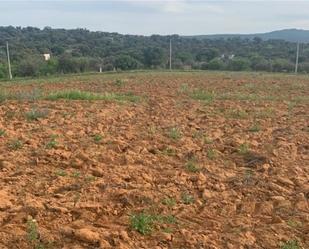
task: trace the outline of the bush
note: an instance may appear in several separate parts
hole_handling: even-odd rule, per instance
[[[212,59],[208,64],[207,68],[211,70],[221,70],[225,69],[225,65],[223,61],[219,58],[214,58],[216,59]]]
[[[250,68],[250,63],[248,59],[244,58],[235,58],[231,60],[230,60],[228,64],[228,69],[234,71],[242,71],[249,70]]]
[[[26,60],[22,60],[17,66],[16,71],[17,76],[26,77],[34,77],[39,75],[40,73],[40,64],[43,62],[38,59],[24,59]]]
[[[274,72],[290,72],[294,70],[294,64],[292,64],[289,60],[285,59],[275,59],[272,63],[272,68]]]
[[[127,70],[137,69],[139,67],[140,63],[135,59],[128,55],[120,55],[115,59],[115,63],[114,64],[116,68],[116,69]]]
[[[6,65],[2,64],[0,64],[0,80],[2,78],[6,78],[7,76],[7,69]]]

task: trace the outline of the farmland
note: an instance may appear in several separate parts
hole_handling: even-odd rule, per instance
[[[305,76],[272,74],[201,72],[137,72],[130,73],[86,75],[0,83],[0,248],[60,248],[69,249],[92,248],[174,248],[229,248],[309,248],[309,242],[309,182],[309,78]]]

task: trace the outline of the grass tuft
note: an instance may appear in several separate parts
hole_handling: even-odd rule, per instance
[[[140,214],[133,214],[130,218],[130,222],[132,229],[133,229],[139,232],[140,234],[145,235],[149,234],[151,233],[153,229],[154,223],[156,221],[156,217],[155,216],[143,213],[138,213]]]
[[[90,101],[99,100],[111,101],[128,102],[137,102],[141,99],[140,98],[131,93],[122,94],[114,93],[105,93],[101,94],[84,91],[74,90],[66,90],[68,91],[64,91],[56,92],[52,93],[47,96],[46,97],[47,100],[53,100],[53,101],[61,99],[74,100],[86,100]]]
[[[32,121],[33,121],[37,120],[41,118],[45,118],[48,114],[48,111],[47,110],[32,108],[34,109],[32,109],[28,112],[25,113],[27,120]]]
[[[298,241],[296,240],[290,240],[286,242],[281,244],[280,249],[301,249],[301,246],[300,246]]]
[[[181,137],[182,136],[180,130],[176,127],[171,128],[168,132],[168,137],[174,140],[179,140]]]
[[[190,95],[192,99],[208,102],[209,103],[213,101],[215,97],[215,96],[214,92],[209,92],[202,90],[194,90]]]
[[[21,140],[17,139],[13,140],[12,140],[8,143],[8,147],[13,150],[17,150],[22,148],[23,146],[23,144]]]

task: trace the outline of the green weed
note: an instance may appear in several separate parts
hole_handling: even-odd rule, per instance
[[[50,140],[47,142],[46,147],[48,149],[56,148],[58,144],[57,139],[56,141],[56,136],[52,136]]]
[[[215,96],[214,92],[209,92],[202,90],[196,90],[194,91],[190,94],[191,98],[209,103],[213,101],[215,97]]]
[[[41,118],[45,118],[48,114],[48,111],[47,110],[43,110],[34,108],[32,109],[28,112],[25,113],[27,120],[32,121],[37,120]]]
[[[249,147],[248,144],[244,143],[245,144],[241,144],[238,149],[238,153],[242,155],[246,155],[249,151]]]
[[[181,137],[182,136],[180,130],[176,127],[171,128],[168,132],[168,137],[174,140],[179,140]]]
[[[195,200],[193,196],[187,193],[183,193],[181,196],[181,198],[184,204],[188,205],[193,203]]]
[[[196,160],[192,159],[188,161],[185,166],[186,170],[193,173],[196,173],[200,170],[198,164],[197,166]]]
[[[213,149],[208,149],[207,152],[207,156],[210,160],[214,160],[216,158],[217,154],[215,150]]]
[[[260,125],[255,123],[256,124],[252,124],[254,125],[252,126],[247,130],[250,132],[259,132],[261,130]]]
[[[0,137],[3,137],[6,133],[6,131],[2,129],[0,129]]]
[[[46,97],[47,100],[57,100],[61,99],[74,100],[86,100],[90,101],[99,100],[109,101],[128,102],[137,102],[141,99],[140,98],[131,93],[124,94],[108,93],[99,94],[90,92],[75,90],[66,90],[68,91],[64,91],[52,93],[47,96]]]
[[[157,217],[155,216],[143,213],[138,213],[140,214],[133,214],[130,218],[130,222],[132,229],[133,229],[139,232],[140,234],[145,235],[149,234],[151,233],[153,229],[154,223],[157,219]]]
[[[63,170],[59,170],[54,173],[58,176],[64,177],[67,176],[67,173]]]
[[[172,206],[173,208],[176,204],[176,202],[175,198],[170,198],[168,197],[162,200],[162,202],[163,204],[171,208]]]
[[[280,249],[301,249],[301,246],[300,246],[298,241],[296,240],[290,240],[286,242],[281,244],[280,247]]]
[[[101,142],[101,141],[103,138],[103,136],[99,134],[96,134],[96,136],[95,134],[93,138],[95,143],[97,143]]]
[[[43,244],[40,241],[40,236],[38,231],[38,227],[36,221],[32,219],[28,219],[27,224],[27,238],[29,242],[34,249],[43,249],[45,248]]]
[[[9,148],[13,150],[17,150],[22,148],[23,146],[23,144],[21,140],[17,139],[13,140],[11,140],[8,145]]]

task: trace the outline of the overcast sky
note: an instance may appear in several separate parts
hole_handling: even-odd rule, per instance
[[[309,29],[309,0],[305,1],[235,1],[231,0],[227,1],[167,0],[163,1],[157,0],[112,0],[85,0],[81,1],[71,0],[0,0],[0,26],[33,26],[42,28],[46,26],[58,28],[85,28],[96,31],[102,31],[117,32],[127,34],[139,34],[143,35],[158,34],[173,34],[190,35],[224,33],[254,33],[289,28]]]

